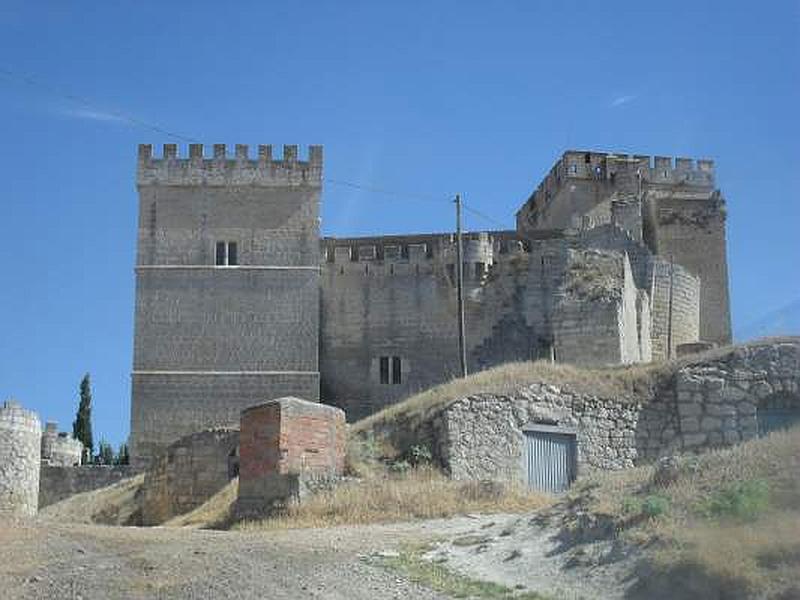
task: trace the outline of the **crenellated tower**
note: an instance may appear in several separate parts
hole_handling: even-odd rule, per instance
[[[277,397],[290,395],[319,399],[318,337],[319,323],[319,210],[322,181],[322,147],[310,145],[307,160],[300,159],[297,146],[284,146],[282,159],[273,158],[272,146],[259,146],[257,157],[250,157],[247,145],[237,145],[231,157],[223,144],[215,144],[209,157],[201,144],[189,144],[188,156],[181,157],[175,144],[165,144],[162,155],[156,158],[150,145],[139,146],[137,182],[139,203],[134,354],[132,378],[131,434],[132,461],[141,466],[175,439],[208,427],[238,424],[242,408]]]

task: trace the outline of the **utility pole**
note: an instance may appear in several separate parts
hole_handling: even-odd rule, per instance
[[[674,278],[674,261],[673,254],[670,252],[669,275],[669,284],[668,307],[668,320],[667,343],[667,359],[672,358],[672,345],[673,323],[673,300]]]
[[[464,297],[463,284],[463,260],[461,202],[460,193],[455,196],[456,212],[456,260],[458,311],[459,358],[462,378],[467,376],[467,359],[466,354],[465,331]]]

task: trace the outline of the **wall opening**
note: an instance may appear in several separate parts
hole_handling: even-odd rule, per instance
[[[763,436],[775,431],[779,431],[788,429],[794,426],[800,425],[800,398],[791,396],[787,394],[777,394],[767,398],[761,402],[757,410],[756,416],[758,432],[758,436]]]
[[[567,490],[577,477],[577,448],[576,431],[558,426],[536,425],[524,429],[525,446],[524,455],[525,480],[530,489],[552,493],[559,493]]]

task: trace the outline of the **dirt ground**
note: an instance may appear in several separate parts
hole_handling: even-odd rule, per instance
[[[523,517],[510,515],[473,515],[455,518],[384,525],[346,526],[321,529],[222,531],[166,527],[139,528],[53,522],[44,520],[0,527],[0,599],[62,598],[66,599],[213,598],[314,598],[339,599],[411,598],[425,600],[447,597],[409,581],[401,575],[381,566],[381,556],[411,546],[430,545],[429,559],[469,578],[500,583],[519,590],[534,591],[561,598],[621,598],[625,586],[615,586],[622,565],[606,568],[564,568],[569,555],[557,552],[552,537],[556,530],[542,529]]]
[[[444,597],[412,583],[364,558],[407,543],[418,542],[443,533],[459,535],[475,526],[470,518],[438,522],[326,529],[247,532],[165,528],[129,528],[80,524],[54,524],[41,521],[0,527],[0,597],[6,599],[61,598],[68,599],[209,598],[324,598],[337,599],[412,598],[425,600]]]

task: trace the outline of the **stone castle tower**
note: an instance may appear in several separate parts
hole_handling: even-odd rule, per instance
[[[249,158],[247,146],[237,145],[233,158],[226,155],[225,145],[214,145],[212,158],[205,157],[202,144],[189,145],[189,157],[178,157],[176,145],[164,145],[162,158],[155,158],[149,145],[140,146],[137,179],[139,201],[134,354],[132,380],[131,451],[134,462],[144,463],[160,448],[186,434],[214,426],[238,424],[242,408],[278,396],[293,395],[316,400],[319,396],[318,346],[319,316],[319,210],[322,174],[322,147],[310,146],[308,160],[299,160],[297,146],[284,146],[282,160],[273,159],[271,146],[259,146],[257,159]]]
[[[178,158],[176,145],[166,145],[161,158],[154,158],[150,146],[140,146],[138,167],[139,211],[135,337],[131,419],[131,449],[133,462],[143,463],[177,438],[210,427],[235,426],[241,409],[288,394],[344,407],[350,422],[458,375],[458,359],[455,237],[449,233],[321,239],[318,219],[322,182],[322,149],[311,145],[307,162],[298,160],[296,146],[285,146],[282,160],[273,160],[270,146],[260,146],[257,159],[250,159],[246,146],[237,146],[234,158],[226,155],[225,145],[214,145],[213,157],[206,158],[200,145],[189,145],[189,157]],[[580,365],[625,364],[665,359],[700,341],[720,345],[730,342],[724,201],[716,185],[712,161],[572,151],[565,152],[517,214],[517,230],[467,233],[464,243],[466,338],[470,373],[509,361],[543,359]]]

